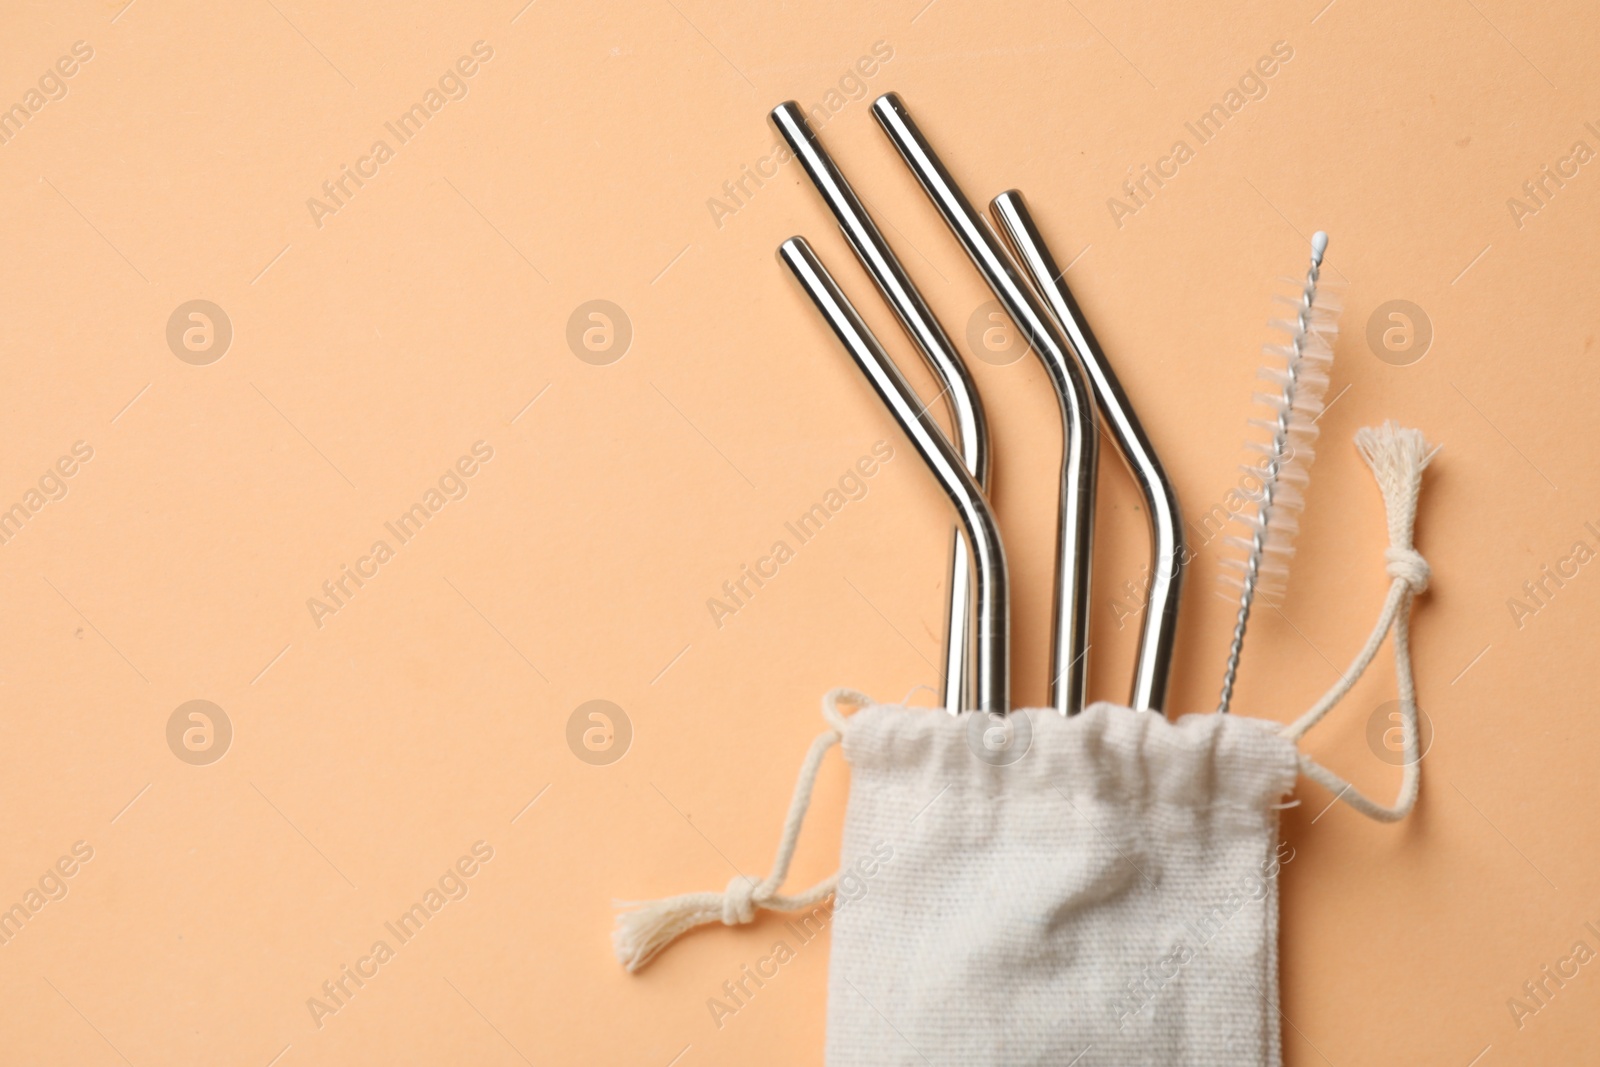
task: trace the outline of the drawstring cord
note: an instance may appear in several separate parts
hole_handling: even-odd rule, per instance
[[[1391,629],[1394,635],[1394,651],[1403,740],[1402,784],[1394,806],[1382,805],[1362,795],[1350,783],[1303,753],[1298,757],[1302,772],[1363,814],[1378,821],[1391,822],[1404,818],[1415,806],[1420,786],[1420,742],[1414,678],[1410,650],[1409,620],[1412,603],[1428,586],[1431,568],[1413,546],[1415,518],[1423,471],[1439,449],[1429,446],[1421,432],[1386,422],[1379,428],[1364,428],[1355,435],[1356,446],[1373,472],[1385,502],[1390,540],[1385,564],[1392,581],[1377,623],[1348,670],[1305,714],[1279,732],[1297,742],[1347,694],[1368,667]]]
[[[837,873],[795,895],[780,894],[810,802],[815,779],[825,754],[840,741],[846,720],[838,705],[844,702],[859,707],[871,705],[871,698],[849,689],[834,689],[823,698],[822,713],[830,728],[814,740],[803,763],[791,800],[771,873],[760,881],[738,873],[722,893],[706,892],[686,894],[654,901],[615,902],[620,910],[612,937],[615,955],[629,972],[638,971],[675,939],[695,927],[719,921],[731,927],[752,922],[758,910],[799,911],[815,907],[834,893]]]

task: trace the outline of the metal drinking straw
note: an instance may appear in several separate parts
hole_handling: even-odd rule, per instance
[[[1051,668],[1050,701],[1058,711],[1070,715],[1082,709],[1085,700],[1090,600],[1089,573],[1092,551],[1094,497],[1098,440],[1093,405],[1085,378],[1065,338],[984,219],[975,210],[940,161],[896,94],[888,93],[874,101],[873,114],[990,287],[1043,364],[1057,395],[1063,426],[1063,446],[1057,534],[1057,564]]]
[[[1176,493],[1098,341],[1064,279],[1064,275],[1040,233],[1021,193],[1013,189],[993,199],[991,208],[1038,292],[1044,297],[1088,375],[1105,422],[1146,502],[1151,542],[1150,582],[1142,625],[1130,706],[1136,710],[1163,710],[1169,679],[1183,569],[1186,561],[1181,515]]]
[[[977,710],[1001,715],[1010,711],[1009,676],[1009,615],[1007,569],[997,523],[978,483],[878,341],[803,238],[794,236],[779,247],[779,254],[881,398],[955,505],[973,562],[973,585],[976,607],[974,672]]]

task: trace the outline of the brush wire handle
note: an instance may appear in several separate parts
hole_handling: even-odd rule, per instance
[[[1307,345],[1313,340],[1313,315],[1316,305],[1320,268],[1329,242],[1326,233],[1319,231],[1313,236],[1311,263],[1300,295],[1292,345],[1283,375],[1282,390],[1275,402],[1277,414],[1267,452],[1267,461],[1241,582],[1239,605],[1222,684],[1217,713],[1229,712],[1250,614],[1262,581],[1262,569],[1273,533],[1274,511],[1285,483],[1286,466],[1292,460],[1291,437],[1295,419],[1304,417],[1306,404],[1300,395],[1302,374],[1306,368]]]

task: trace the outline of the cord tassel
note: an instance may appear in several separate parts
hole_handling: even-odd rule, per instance
[[[734,876],[723,893],[707,892],[692,893],[650,901],[618,901],[613,904],[619,909],[611,941],[617,958],[629,972],[637,972],[677,938],[696,927],[719,921],[729,926],[751,923],[759,910],[798,911],[814,907],[833,895],[837,873],[793,896],[780,894],[811,798],[816,776],[826,752],[840,741],[845,721],[837,706],[843,700],[863,707],[872,701],[864,695],[843,689],[830,692],[823,700],[823,713],[831,728],[814,740],[801,767],[770,876],[760,881],[741,874]]]

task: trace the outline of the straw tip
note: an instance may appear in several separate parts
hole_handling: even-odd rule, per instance
[[[1329,239],[1327,233],[1319,230],[1312,236],[1312,251],[1314,260],[1320,264],[1325,254],[1328,244]]]
[[[806,239],[800,235],[795,235],[783,241],[777,248],[774,253],[777,260],[788,265],[793,269],[803,264],[809,264],[815,257]]]

